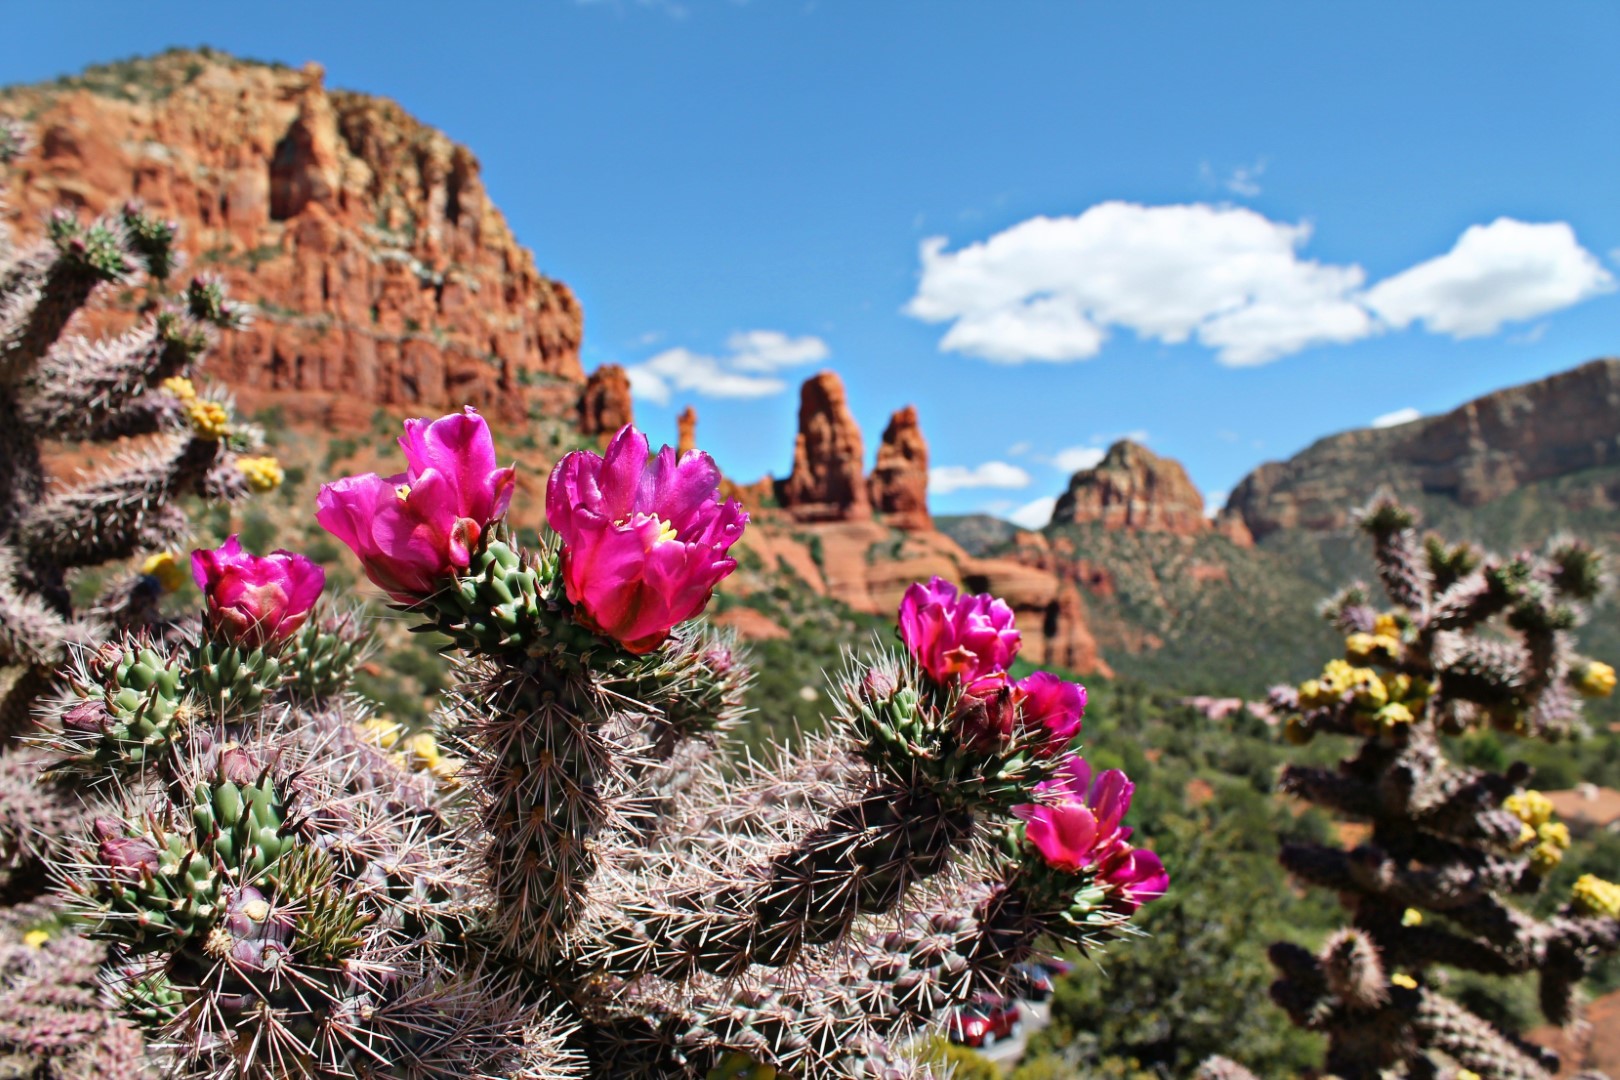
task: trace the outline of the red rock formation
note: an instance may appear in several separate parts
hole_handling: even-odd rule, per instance
[[[1097,466],[1075,473],[1054,510],[1053,522],[1100,523],[1105,527],[1168,532],[1179,535],[1195,535],[1211,528],[1205,516],[1204,500],[1179,462],[1156,455],[1139,444],[1124,439],[1114,444]]]
[[[252,328],[228,335],[210,357],[210,373],[224,379],[249,410],[277,403],[288,418],[339,427],[366,423],[378,407],[398,413],[432,412],[470,403],[508,424],[527,423],[535,411],[560,418],[572,412],[579,393],[582,314],[569,288],[540,274],[487,196],[473,154],[382,98],[325,90],[318,64],[300,71],[235,60],[215,52],[176,52],[120,65],[121,85],[104,69],[88,78],[9,90],[0,96],[0,111],[31,118],[36,147],[18,163],[24,179],[10,193],[9,217],[21,237],[37,236],[47,210],[60,204],[98,213],[137,196],[152,211],[180,221],[189,270],[220,273],[236,298],[259,305]]]
[[[695,409],[690,404],[677,416],[678,438],[677,449],[679,454],[684,455],[687,451],[697,448],[696,437],[697,415]]]
[[[864,449],[861,433],[849,410],[843,384],[835,372],[824,371],[807,380],[802,387],[793,468],[787,480],[778,482],[776,492],[778,503],[799,521],[865,521],[871,517],[871,507],[863,474]]]
[[[610,438],[626,425],[633,422],[633,404],[629,378],[624,368],[615,364],[604,364],[593,371],[587,380],[579,402],[578,421],[581,434]]]
[[[873,471],[869,479],[869,494],[873,509],[885,515],[885,520],[895,527],[914,531],[932,528],[932,523],[927,504],[928,469],[928,447],[920,429],[916,408],[908,405],[893,413],[883,434]]]

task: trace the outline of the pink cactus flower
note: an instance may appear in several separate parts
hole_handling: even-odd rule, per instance
[[[678,458],[668,445],[650,458],[647,437],[628,424],[616,434],[603,456],[587,451],[570,452],[554,468],[547,487],[548,524],[562,538],[561,567],[567,598],[576,606],[576,619],[592,631],[613,638],[632,653],[647,653],[663,642],[673,627],[703,611],[716,585],[737,566],[726,550],[741,537],[749,516],[736,500],[719,501],[720,472],[709,454],[693,450]]]
[[[960,596],[956,587],[936,576],[926,585],[913,583],[904,594],[899,611],[900,636],[912,654],[934,680],[944,685],[954,679],[970,684],[1004,670],[1018,652],[1021,642],[1010,605],[987,594]]]
[[[470,407],[431,422],[421,419],[405,420],[405,435],[398,440],[407,460],[406,472],[385,478],[374,473],[347,477],[323,486],[318,496],[316,517],[320,524],[354,551],[370,580],[400,604],[412,604],[436,593],[445,581],[468,567],[486,526],[506,513],[515,486],[514,467],[499,468],[492,437],[485,420]]]
[[[963,742],[970,749],[989,754],[1003,748],[1017,735],[1023,735],[1026,745],[1041,757],[1062,753],[1080,730],[1087,693],[1081,685],[1064,681],[1046,672],[1036,672],[1022,680],[1010,683],[1005,672],[994,672],[969,682],[953,714]]]
[[[1169,876],[1158,856],[1150,850],[1136,848],[1127,843],[1120,843],[1109,856],[1099,863],[1097,869],[1098,878],[1115,889],[1115,897],[1133,911],[1145,903],[1163,896],[1169,885]]]
[[[1037,671],[1013,685],[1021,700],[1020,723],[1025,731],[1036,740],[1038,754],[1049,756],[1063,752],[1080,731],[1087,700],[1087,692],[1084,686],[1063,680],[1044,671]]]
[[[1119,769],[1096,772],[1079,754],[1071,754],[1060,764],[1053,778],[1035,786],[1038,803],[1016,806],[1012,812],[1025,822],[1025,835],[1051,867],[1072,874],[1090,868],[1099,881],[1112,888],[1117,898],[1133,908],[1164,893],[1169,879],[1160,860],[1152,852],[1132,847],[1128,842],[1132,830],[1121,825],[1135,787]]]
[[[215,550],[199,549],[192,552],[193,577],[206,599],[209,626],[236,643],[255,648],[286,639],[303,625],[325,584],[325,571],[305,556],[280,549],[263,558],[243,550],[235,534]]]

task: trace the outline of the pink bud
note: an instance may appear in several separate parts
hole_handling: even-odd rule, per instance
[[[105,734],[109,715],[106,704],[101,698],[91,698],[79,702],[65,711],[62,718],[63,726],[68,731],[90,734]]]
[[[913,584],[904,594],[899,612],[900,636],[916,659],[936,682],[944,684],[956,679],[967,683],[1005,669],[1017,655],[1021,642],[1012,610],[1004,601],[986,594],[959,596],[956,587],[936,576],[927,585]]]
[[[317,521],[354,551],[370,580],[401,604],[412,604],[436,593],[445,581],[467,568],[488,524],[506,514],[516,480],[514,467],[498,468],[492,436],[485,420],[470,407],[432,422],[421,419],[407,420],[399,443],[406,457],[406,472],[385,478],[374,473],[347,477],[323,486],[317,498]]]
[[[142,873],[154,872],[159,864],[159,853],[155,845],[145,839],[129,837],[123,834],[122,827],[118,822],[104,818],[96,820],[94,830],[99,839],[98,856],[101,862],[120,876],[138,879]]]
[[[222,751],[219,758],[219,773],[222,779],[240,785],[251,785],[258,781],[263,771],[262,767],[255,757],[240,746],[229,746]]]
[[[279,550],[263,558],[244,551],[234,534],[216,550],[196,549],[192,554],[193,575],[207,602],[207,620],[213,629],[233,642],[253,647],[283,640],[301,628],[324,586],[325,571],[303,555]]]
[[[673,627],[703,611],[716,585],[737,566],[726,550],[741,536],[749,516],[736,500],[719,501],[719,471],[709,454],[694,450],[678,458],[668,445],[650,459],[648,438],[628,424],[614,437],[603,456],[584,450],[567,454],[551,473],[547,491],[547,521],[562,540],[561,566],[567,597],[575,606],[577,620],[592,631],[613,638],[632,653],[647,653],[662,643]]]

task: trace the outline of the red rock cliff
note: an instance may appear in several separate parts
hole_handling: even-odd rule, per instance
[[[1158,456],[1136,442],[1124,440],[1115,443],[1097,466],[1075,473],[1054,509],[1053,522],[1099,522],[1105,527],[1195,535],[1211,528],[1205,514],[1203,498],[1179,462]]]
[[[524,423],[534,413],[568,417],[579,399],[582,312],[569,288],[542,275],[487,196],[474,154],[382,98],[325,89],[319,65],[297,70],[235,60],[217,52],[176,52],[91,70],[79,77],[0,94],[0,111],[28,118],[37,138],[11,194],[10,216],[20,235],[37,235],[46,211],[59,203],[97,213],[133,197],[181,223],[189,270],[220,273],[236,297],[259,306],[253,328],[227,336],[209,363],[249,409],[278,403],[290,419],[345,425],[365,422],[376,409],[421,413],[471,403],[506,423]]]
[[[634,416],[630,380],[624,367],[614,364],[604,364],[590,374],[580,398],[578,421],[581,434],[598,436],[609,439],[627,424],[633,423]]]

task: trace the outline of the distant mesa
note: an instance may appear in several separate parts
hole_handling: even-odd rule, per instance
[[[1352,509],[1366,502],[1381,487],[1407,497],[1421,494],[1447,496],[1466,508],[1495,501],[1533,482],[1620,462],[1620,359],[1600,359],[1549,377],[1482,396],[1450,412],[1390,428],[1366,428],[1324,438],[1288,461],[1262,464],[1233,489],[1225,513],[1240,519],[1257,540],[1283,529],[1336,530],[1348,525]]]
[[[571,420],[584,380],[579,358],[584,316],[569,287],[540,273],[486,193],[474,153],[382,97],[326,89],[319,64],[297,70],[235,59],[219,52],[179,50],[49,83],[0,91],[0,112],[28,117],[37,138],[17,167],[30,178],[10,194],[9,222],[24,239],[38,235],[49,209],[62,204],[96,214],[138,197],[150,211],[180,221],[188,271],[221,274],[236,298],[259,306],[252,328],[225,336],[208,369],[228,384],[248,410],[279,404],[287,419],[337,428],[366,424],[377,409],[416,415],[471,404],[507,425],[528,424],[536,415]],[[129,310],[100,313],[108,324],[129,319]]]

